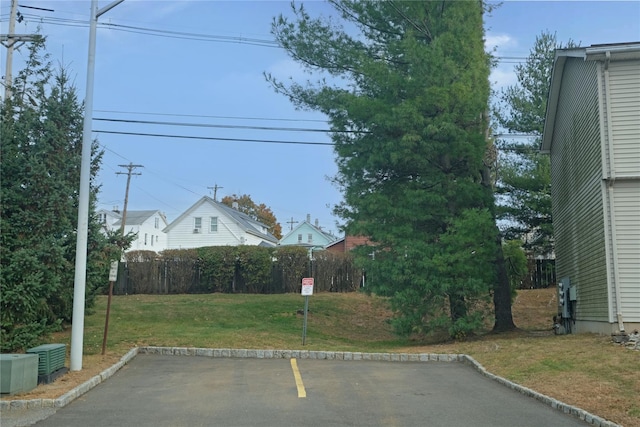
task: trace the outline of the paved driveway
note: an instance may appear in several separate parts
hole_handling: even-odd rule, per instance
[[[140,354],[114,376],[36,425],[44,427],[127,426],[432,426],[583,426],[587,424],[507,388],[483,376],[467,365],[453,362],[403,363],[327,360],[248,359],[166,356]]]

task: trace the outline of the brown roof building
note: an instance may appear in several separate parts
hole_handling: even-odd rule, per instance
[[[347,236],[336,241],[331,244],[326,246],[326,250],[330,252],[337,253],[345,253],[351,250],[356,246],[369,245],[370,243],[369,238],[362,236]]]

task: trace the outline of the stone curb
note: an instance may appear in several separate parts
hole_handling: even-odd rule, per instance
[[[622,427],[620,425],[604,419],[574,406],[566,404],[558,400],[512,382],[506,379],[493,374],[488,371],[477,361],[468,355],[464,355],[464,362],[472,366],[483,375],[507,387],[524,395],[535,399],[554,409],[575,417],[597,427]]]
[[[110,377],[139,354],[210,357],[216,358],[300,359],[357,361],[419,362],[461,362],[469,365],[484,376],[524,395],[533,398],[554,409],[575,417],[597,427],[621,427],[621,426],[576,407],[557,400],[493,374],[486,370],[483,366],[470,356],[463,354],[404,353],[371,353],[303,350],[265,350],[220,348],[216,349],[187,347],[161,347],[148,346],[133,348],[117,363],[84,383],[56,399],[45,399],[0,401],[0,411],[39,408],[62,408]]]
[[[126,354],[118,362],[82,384],[73,389],[56,399],[11,400],[11,401],[6,400],[0,401],[0,411],[45,408],[61,408],[67,405],[113,375],[121,368],[130,361],[138,354],[139,348],[134,348]]]

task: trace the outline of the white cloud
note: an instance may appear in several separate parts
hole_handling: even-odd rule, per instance
[[[291,78],[295,81],[299,81],[304,78],[308,78],[309,76],[305,71],[302,66],[295,61],[291,59],[284,59],[275,63],[268,67],[267,73],[271,74],[275,77],[280,80],[287,80]]]
[[[508,34],[487,34],[485,38],[485,48],[488,52],[492,52],[495,50],[502,50],[516,48],[518,45],[517,39]]]
[[[516,75],[512,67],[507,67],[501,66],[492,70],[490,77],[491,86],[495,91],[499,91],[509,86],[515,85],[517,81]]]

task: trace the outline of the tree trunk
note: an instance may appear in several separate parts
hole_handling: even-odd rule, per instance
[[[513,321],[511,302],[511,289],[505,260],[502,247],[501,234],[496,224],[495,231],[495,236],[496,256],[495,261],[496,275],[496,279],[493,296],[495,317],[495,321],[493,329],[494,332],[501,332],[515,330],[517,328]],[[481,170],[482,184],[486,191],[490,192],[493,200],[493,190],[489,167],[485,164],[483,169]],[[495,206],[491,206],[491,211],[493,214],[495,223]]]
[[[505,261],[503,253],[501,239],[499,231],[496,226],[496,257],[495,264],[497,275],[497,279],[494,288],[493,301],[494,299],[495,321],[493,331],[498,332],[510,331],[517,329],[513,321],[511,302],[511,290]]]
[[[467,316],[467,310],[466,303],[463,296],[454,293],[449,296],[450,313],[450,317],[453,324],[458,320]]]

